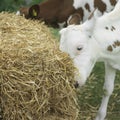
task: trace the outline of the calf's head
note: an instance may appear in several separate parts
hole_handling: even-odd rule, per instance
[[[95,41],[92,37],[93,32],[94,28],[94,25],[96,20],[93,16],[92,20],[91,18],[83,24],[81,25],[71,25],[66,28],[62,29],[60,32],[61,37],[60,38],[60,50],[64,52],[68,53],[73,60],[74,64],[78,70],[79,72],[80,73],[75,75],[76,83],[77,83],[76,86],[81,86],[83,85],[90,74],[95,64],[96,60],[96,54],[97,54],[95,50],[96,45]]]

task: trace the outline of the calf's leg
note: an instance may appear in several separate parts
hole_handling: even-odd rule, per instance
[[[107,111],[107,107],[109,100],[110,97],[113,91],[114,87],[114,83],[116,70],[112,68],[109,64],[105,63],[105,80],[104,87],[103,88],[105,92],[103,97],[101,105],[98,112],[97,116],[95,120],[104,120],[106,116]]]

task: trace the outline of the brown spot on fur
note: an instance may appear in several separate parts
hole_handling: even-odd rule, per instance
[[[112,46],[110,44],[107,48],[108,51],[112,52],[113,50]]]
[[[114,44],[113,43],[113,47],[116,48],[116,45]]]
[[[115,48],[120,46],[120,40],[119,42],[118,40],[114,42],[112,46]]]
[[[120,40],[119,42],[118,40],[114,42],[115,47],[116,46],[120,46]]]
[[[115,29],[115,27],[113,25],[111,28],[111,31],[114,31]]]
[[[88,3],[87,4],[86,2],[85,7],[89,12],[91,12],[90,7]]]
[[[94,0],[94,6],[96,9],[97,7],[99,11],[100,10],[102,13],[103,14],[105,10],[106,12],[106,4],[101,0]]]
[[[111,5],[115,6],[117,2],[116,0],[110,0]]]

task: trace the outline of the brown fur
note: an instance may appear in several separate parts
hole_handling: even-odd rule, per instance
[[[25,18],[28,18],[28,14],[29,8],[23,7],[21,7],[19,11],[20,11],[20,15],[23,16],[25,16]]]
[[[116,6],[114,5],[118,2],[115,0],[110,0],[111,5]]]
[[[32,7],[24,8],[20,9],[21,16],[22,14],[23,16],[23,13],[26,18],[28,18],[37,19],[45,21],[45,22],[47,25],[51,25],[53,27],[59,27],[58,24],[59,23],[67,22],[65,23],[67,23],[68,18],[72,15],[70,22],[70,24],[77,24],[81,22],[79,21],[83,21],[84,13],[84,8],[83,10],[84,6],[85,8],[88,12],[91,12],[91,9],[89,4],[87,2],[83,7],[83,9],[81,6],[80,8],[76,10],[73,6],[73,0],[47,0],[43,2],[36,5],[30,6]],[[100,0],[94,0],[94,7],[97,8],[103,13],[105,12],[107,7],[105,3]],[[115,6],[114,5],[116,4],[116,0],[110,0],[111,5]],[[90,15],[89,20],[92,16],[92,13],[91,16]],[[114,28],[110,29],[113,30],[114,30]],[[77,14],[78,16],[74,15]],[[35,15],[34,13],[35,10]],[[39,10],[38,8],[39,6]]]
[[[40,10],[38,14],[38,15],[37,19],[41,19],[45,21],[45,23],[54,27],[58,27],[58,23],[61,23],[67,20],[71,13],[72,15],[75,11],[74,7],[72,6],[73,2],[73,0],[68,0],[70,1],[66,0],[48,0],[44,2],[43,1],[40,5],[39,3]]]
[[[107,49],[108,51],[112,52],[113,50],[112,46],[110,44]]]
[[[103,14],[104,12],[105,10],[106,12],[106,5],[103,1],[102,3],[102,0],[94,0],[94,7],[99,9]]]
[[[89,12],[91,12],[90,7],[88,3],[87,4],[86,2],[85,7]]]

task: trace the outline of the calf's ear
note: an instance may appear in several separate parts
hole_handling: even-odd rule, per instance
[[[38,18],[40,11],[40,6],[37,4],[34,5],[29,8],[29,14],[30,18],[34,19],[35,17],[35,19]]]
[[[67,23],[69,25],[73,24],[78,25],[79,25],[82,20],[80,14],[79,13],[75,13],[73,14],[68,18]]]
[[[98,15],[98,10],[96,8],[89,16],[86,22],[84,23],[83,24],[85,30],[89,32],[93,32],[96,22]]]

